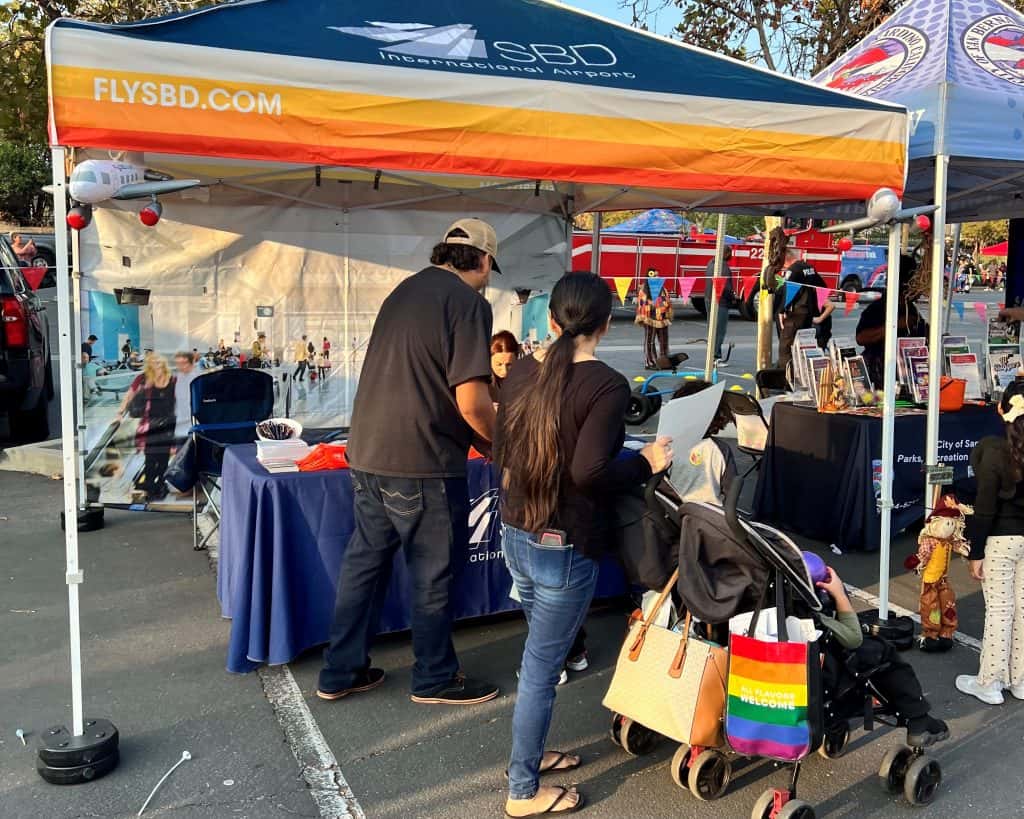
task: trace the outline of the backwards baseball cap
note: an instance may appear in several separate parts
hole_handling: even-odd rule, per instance
[[[443,241],[447,244],[458,244],[467,245],[488,254],[492,260],[492,269],[501,275],[497,259],[498,242],[494,228],[486,222],[477,218],[465,218],[457,221],[450,226],[446,232]],[[459,230],[466,235],[451,235]]]

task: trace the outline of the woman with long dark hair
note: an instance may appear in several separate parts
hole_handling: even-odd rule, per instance
[[[969,557],[971,575],[982,583],[985,605],[985,622],[978,675],[958,675],[955,687],[989,704],[1002,704],[1002,690],[1007,687],[1016,699],[1024,699],[1024,379],[1019,377],[1003,392],[998,411],[1006,425],[1006,437],[993,436],[982,439],[970,454],[977,483],[975,513],[967,518],[966,536],[972,546]]]
[[[607,283],[592,273],[571,273],[561,279],[550,294],[550,323],[557,340],[546,350],[518,362],[504,382],[495,443],[496,461],[502,475],[503,552],[522,602],[528,625],[513,719],[513,736],[506,814],[515,817],[575,811],[583,802],[575,788],[540,787],[540,773],[568,771],[580,765],[579,756],[544,750],[557,683],[573,641],[589,607],[598,576],[598,560],[609,544],[604,513],[615,495],[665,469],[671,460],[670,440],[664,438],[636,453],[623,454],[624,416],[631,389],[623,376],[597,359],[594,352],[610,323],[612,299]]]

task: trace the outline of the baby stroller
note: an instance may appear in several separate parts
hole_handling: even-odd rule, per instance
[[[745,519],[736,509],[743,479],[735,481],[724,508],[701,503],[680,503],[667,481],[656,478],[645,494],[649,516],[643,531],[648,539],[667,529],[677,532],[679,577],[675,592],[676,602],[704,624],[709,637],[726,646],[728,622],[733,616],[760,608],[759,602],[776,593],[787,614],[805,617],[821,611],[823,605],[797,545],[785,534],[769,526]],[[808,691],[808,721],[812,727],[809,751],[833,760],[846,750],[854,720],[862,721],[866,730],[871,730],[876,722],[897,728],[900,720],[870,679],[880,668],[860,668],[839,691],[820,691]],[[681,744],[669,765],[674,782],[705,802],[725,795],[732,777],[734,755],[729,748],[692,748]],[[879,772],[881,786],[891,794],[902,791],[910,804],[923,805],[933,801],[942,778],[939,764],[920,748],[899,747],[885,754]],[[797,784],[804,759],[786,763],[791,769],[788,787],[768,789],[754,802],[751,819],[814,819],[813,806],[797,798]],[[634,756],[651,752],[661,739],[656,726],[643,726],[619,714],[612,715],[611,740]],[[830,640],[830,633],[824,629],[819,643]],[[651,526],[649,518],[657,519],[658,526]]]

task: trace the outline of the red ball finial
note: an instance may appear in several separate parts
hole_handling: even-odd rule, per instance
[[[853,246],[853,240],[848,236],[842,236],[837,242],[837,247],[839,251],[844,252],[851,250]]]

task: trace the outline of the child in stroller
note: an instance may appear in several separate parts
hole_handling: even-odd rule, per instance
[[[840,738],[843,726],[849,719],[865,715],[863,686],[868,685],[901,725],[906,724],[908,747],[924,748],[949,738],[947,723],[933,717],[913,668],[901,659],[891,644],[881,638],[864,634],[840,576],[814,553],[803,552],[804,560],[817,587],[822,593],[822,611],[815,616],[816,622],[830,633],[823,650],[822,682],[826,706],[826,718],[834,727],[832,739]],[[826,727],[826,746],[829,740],[829,731]]]

